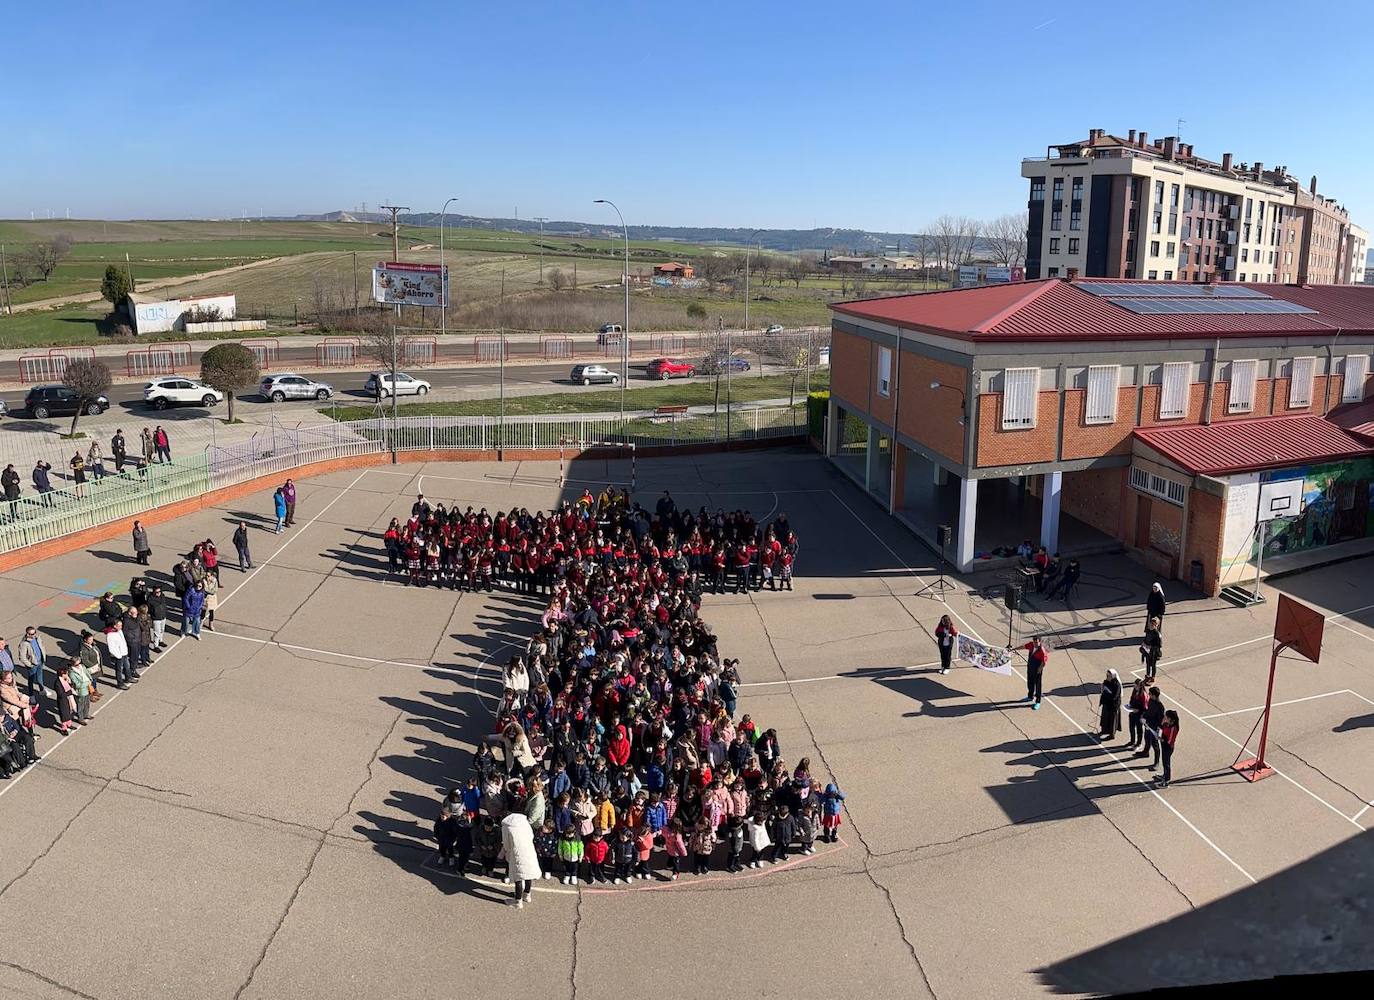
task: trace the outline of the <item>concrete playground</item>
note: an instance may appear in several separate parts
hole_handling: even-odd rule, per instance
[[[637,499],[649,508],[665,488],[682,505],[749,509],[763,521],[785,510],[801,539],[795,592],[706,597],[702,613],[745,678],[738,710],[777,732],[786,761],[808,757],[848,795],[841,842],[764,870],[576,889],[545,880],[522,912],[503,905],[507,887],[438,868],[430,830],[441,791],[466,778],[473,744],[489,731],[499,664],[533,632],[541,606],[532,598],[408,588],[388,579],[380,534],[417,494],[487,509],[550,507],[582,485],[558,486],[556,463],[430,463],[335,473],[299,482],[298,526],[273,535],[266,492],[154,528],[154,578],[199,540],[215,538],[225,566],[215,632],[173,643],[130,692],[107,691],[92,725],[68,738],[44,732],[41,763],[0,786],[0,996],[45,998],[518,997],[697,996],[740,989],[759,996],[999,998],[1102,992],[1374,966],[1368,899],[1374,896],[1374,599],[1367,562],[1345,563],[1273,583],[1329,616],[1320,664],[1281,656],[1269,757],[1280,773],[1253,786],[1231,772],[1263,703],[1275,601],[1242,610],[1171,587],[1159,687],[1182,718],[1172,786],[1156,791],[1143,761],[1095,740],[1097,692],[1106,669],[1135,670],[1149,575],[1124,557],[1095,557],[1069,604],[1037,600],[1010,624],[1017,643],[1036,631],[1053,637],[1044,706],[1031,712],[1022,681],[964,666],[940,676],[931,632],[942,613],[993,645],[1006,642],[1009,624],[990,578],[960,578],[943,601],[919,590],[936,577],[931,553],[817,455],[801,450],[639,461]],[[136,568],[124,539],[13,571],[0,580],[0,633],[14,640],[33,623],[52,647],[72,648],[104,589],[124,593]],[[592,485],[628,478],[621,462],[574,462],[571,475]],[[255,569],[238,571],[228,539],[240,518],[251,525]]]

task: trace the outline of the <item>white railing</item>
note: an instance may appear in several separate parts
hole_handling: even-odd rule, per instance
[[[654,414],[566,416],[479,417],[419,416],[391,420],[384,417],[290,428],[274,422],[248,439],[225,445],[208,444],[199,452],[178,454],[176,462],[139,467],[131,462],[122,475],[97,478],[91,469],[82,495],[77,495],[75,485],[51,473],[55,489],[41,497],[30,490],[14,502],[0,501],[0,552],[7,552],[143,513],[159,506],[265,476],[282,475],[315,462],[386,452],[433,451],[558,450],[571,441],[586,447],[600,443],[635,444],[637,448],[777,439],[804,434],[807,427],[804,407],[768,406],[664,416]]]

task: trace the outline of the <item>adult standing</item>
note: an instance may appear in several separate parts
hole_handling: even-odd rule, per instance
[[[140,471],[142,472],[147,466],[152,464],[155,458],[156,450],[153,440],[152,432],[149,428],[145,427],[141,430],[140,441],[143,462]]]
[[[1143,716],[1149,700],[1148,687],[1144,679],[1140,678],[1135,680],[1128,704],[1129,741],[1127,750],[1135,750],[1143,743]]]
[[[1039,710],[1042,696],[1043,674],[1049,658],[1049,650],[1041,636],[1034,636],[1032,640],[1024,645],[1023,649],[1027,650],[1027,696],[1025,700],[1032,703],[1033,710]]]
[[[35,707],[41,705],[42,697],[45,693],[44,672],[46,664],[46,653],[41,639],[34,626],[28,626],[19,647],[19,661],[27,678],[27,692],[34,702]]]
[[[92,703],[100,700],[102,696],[98,688],[98,676],[100,672],[101,660],[99,650],[95,643],[95,637],[91,631],[83,629],[78,650],[78,656],[83,669],[89,681],[89,696]]]
[[[170,442],[169,437],[162,425],[157,425],[153,435],[153,442],[159,462],[171,462]]]
[[[214,630],[214,622],[218,601],[217,593],[219,588],[219,582],[216,575],[208,574],[202,584],[204,595],[204,610],[203,615],[206,627],[212,631]]]
[[[1151,617],[1147,623],[1144,637],[1140,648],[1141,658],[1145,671],[1145,681],[1147,685],[1152,683],[1155,679],[1158,664],[1162,656],[1162,623],[1158,617]]]
[[[148,566],[151,552],[147,530],[142,525],[140,520],[134,520],[132,530],[132,543],[136,560],[141,565]]]
[[[85,461],[79,447],[69,461],[69,467],[74,485],[74,492],[77,497],[84,497],[86,480]]]
[[[150,655],[149,644],[144,642],[144,622],[137,606],[131,606],[122,620],[124,638],[129,650],[131,677],[138,678],[139,668],[150,665]]]
[[[187,590],[183,598],[183,611],[182,634],[194,636],[200,642],[202,614],[204,610],[206,597],[203,582],[197,582],[193,587]]]
[[[92,440],[86,456],[86,464],[91,473],[98,480],[105,476],[104,459],[100,444],[97,440]]]
[[[1121,731],[1122,684],[1117,670],[1109,667],[1099,699],[1100,713],[1100,727],[1098,736],[1100,740],[1111,740]]]
[[[273,496],[274,512],[276,518],[275,533],[281,534],[287,515],[287,504],[282,487],[278,487]]]
[[[39,759],[35,752],[34,737],[31,731],[36,708],[31,699],[20,692],[13,671],[6,669],[0,671],[0,709],[3,713],[7,722],[13,723],[6,728],[10,736],[22,745],[31,761]]]
[[[87,726],[91,715],[90,707],[91,701],[92,679],[80,655],[70,657],[68,664],[68,676],[75,702],[74,721],[82,726]]]
[[[51,506],[53,502],[50,495],[53,491],[49,476],[51,465],[39,459],[32,472],[32,481],[43,505]]]
[[[1172,773],[1172,758],[1179,729],[1179,717],[1176,711],[1168,709],[1165,713],[1161,729],[1160,743],[1162,748],[1163,764],[1163,775],[1157,782],[1158,787],[1168,787],[1171,781]]]
[[[238,524],[232,539],[237,553],[241,571],[245,572],[252,567],[252,562],[249,544],[249,537],[246,522],[241,520]]]
[[[122,474],[124,470],[124,465],[127,459],[126,442],[121,428],[117,430],[110,443],[111,454],[115,463],[116,474]]]
[[[124,634],[122,621],[116,621],[106,631],[106,647],[113,667],[117,689],[128,690],[131,681],[135,681],[139,678],[131,676],[129,653],[129,648]]]
[[[950,669],[953,651],[957,642],[958,632],[949,615],[945,614],[940,619],[934,632],[940,658],[940,674],[947,674]]]
[[[146,601],[151,630],[150,641],[153,651],[160,652],[166,649],[164,637],[167,613],[167,602],[161,584],[155,584]]]
[[[534,841],[533,830],[525,814],[517,809],[512,809],[501,822],[502,840],[508,868],[508,877],[513,886],[514,894],[510,903],[520,909],[532,899],[532,882],[542,877]]]
[[[1158,619],[1160,633],[1162,633],[1162,624],[1167,605],[1160,582],[1156,582],[1152,584],[1150,593],[1147,598],[1146,610],[1147,614],[1146,618],[1147,626],[1152,619]]]
[[[11,520],[18,520],[17,505],[21,492],[20,482],[21,478],[15,469],[12,463],[8,463],[0,476],[0,486],[3,490],[4,499],[9,505]]]
[[[285,522],[286,526],[292,526],[295,522],[295,516],[297,493],[295,485],[292,479],[288,478],[283,486],[282,490],[286,503],[286,517]]]
[[[1153,771],[1159,765],[1161,728],[1166,717],[1160,690],[1157,686],[1149,688],[1149,701],[1146,707],[1143,719],[1144,727],[1144,747],[1135,756],[1146,757],[1153,751],[1154,758],[1148,768]]]

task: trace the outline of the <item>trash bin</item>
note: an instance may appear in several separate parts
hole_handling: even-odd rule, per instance
[[[1203,588],[1204,572],[1204,566],[1202,561],[1196,559],[1191,561],[1189,573],[1189,581],[1191,586],[1199,590]]]

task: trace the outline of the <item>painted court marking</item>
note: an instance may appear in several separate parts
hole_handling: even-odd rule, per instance
[[[1272,703],[1276,707],[1310,701],[1343,694],[1356,694],[1348,689],[1342,689],[1304,697]],[[1253,712],[1261,711],[1265,706],[1260,705],[1247,708],[1211,714],[1197,717],[1202,721]]]

